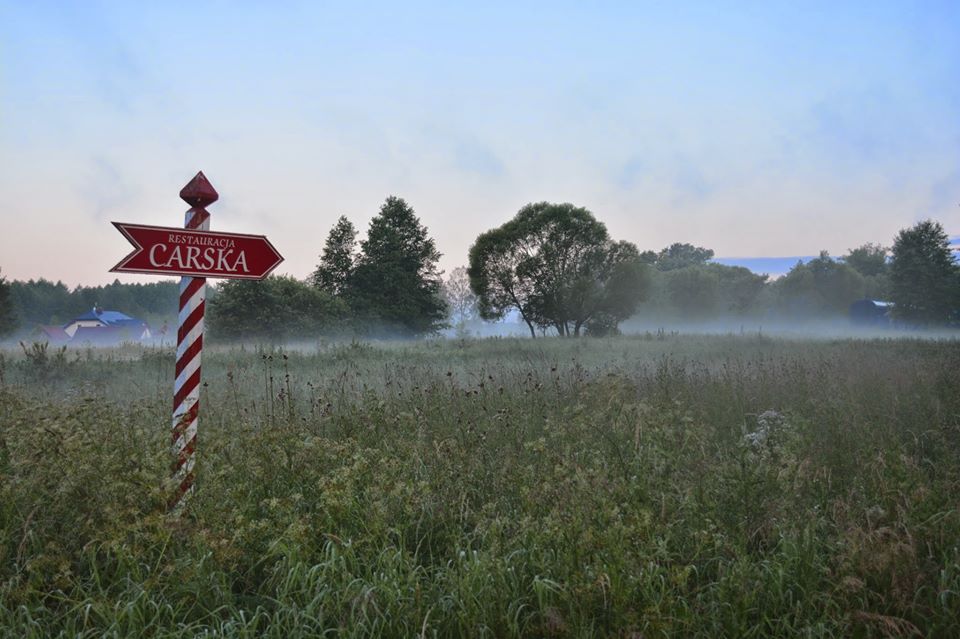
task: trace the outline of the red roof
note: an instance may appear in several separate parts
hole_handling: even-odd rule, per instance
[[[70,337],[61,326],[53,326],[41,325],[38,330],[49,340],[55,342],[65,342],[70,340]]]

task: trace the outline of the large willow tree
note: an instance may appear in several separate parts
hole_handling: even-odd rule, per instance
[[[516,311],[535,338],[536,328],[555,329],[561,336],[580,335],[584,328],[599,333],[614,331],[618,323],[633,314],[648,289],[649,276],[635,245],[611,240],[604,224],[596,219],[588,209],[567,204],[541,202],[524,206],[512,220],[479,236],[470,251],[468,272],[482,318],[490,320],[501,319],[511,311]]]

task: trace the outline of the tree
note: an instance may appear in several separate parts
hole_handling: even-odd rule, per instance
[[[236,339],[252,338],[277,340],[289,338],[315,337],[320,334],[331,331],[336,321],[345,314],[346,308],[342,302],[308,284],[288,276],[271,276],[263,280],[229,280],[219,285],[217,294],[210,302],[208,315],[212,335],[219,338]]]
[[[480,315],[486,319],[502,319],[510,310],[516,310],[535,338],[535,327],[554,327],[561,336],[577,335],[592,321],[607,328],[632,314],[645,293],[649,282],[637,248],[628,242],[611,242],[605,226],[586,209],[567,204],[541,202],[523,207],[514,218],[500,227],[481,234],[471,248],[469,272],[472,290],[478,295]]]
[[[529,329],[532,339],[536,337],[534,307],[534,282],[521,267],[527,257],[515,249],[520,233],[519,224],[514,220],[498,228],[481,234],[470,248],[468,272],[472,288],[478,299],[478,310],[481,318],[491,321],[502,320],[510,310],[516,310]]]
[[[371,221],[366,239],[361,242],[361,250],[346,288],[346,296],[350,305],[360,319],[388,330],[411,336],[433,333],[443,327],[447,312],[446,304],[441,295],[441,280],[437,265],[440,254],[412,208],[401,198],[390,196],[381,207],[379,214]]]
[[[477,297],[470,287],[470,282],[467,267],[460,267],[454,268],[443,285],[443,295],[455,324],[462,326],[468,321],[473,318],[476,312]]]
[[[789,312],[796,315],[835,314],[846,313],[852,302],[863,297],[865,288],[864,278],[848,264],[832,259],[827,251],[821,251],[819,256],[806,264],[799,262],[784,277],[779,279],[776,284],[782,306]]]
[[[645,310],[665,319],[678,316],[684,319],[703,319],[716,316],[740,316],[759,311],[763,295],[768,294],[768,275],[758,275],[746,268],[738,266],[730,266],[710,262],[664,271],[654,270],[650,295],[645,305]]]
[[[701,265],[669,270],[665,275],[667,290],[672,305],[686,317],[701,319],[714,313],[719,303],[720,297],[720,281],[718,273]]]
[[[18,322],[14,311],[13,300],[11,294],[11,286],[7,283],[5,278],[0,275],[0,338],[5,337],[13,332],[17,328]]]
[[[707,264],[707,268],[717,274],[718,278],[720,303],[725,306],[725,310],[740,315],[744,314],[755,308],[756,303],[766,284],[768,276],[756,274],[744,267],[715,264]]]
[[[343,293],[347,285],[353,270],[357,231],[351,222],[344,216],[340,216],[327,238],[320,258],[320,262],[316,270],[311,277],[313,284],[319,289],[331,295],[337,296]]]
[[[660,251],[656,259],[656,268],[661,271],[668,271],[693,266],[705,265],[715,255],[713,250],[695,246],[685,243],[675,243]]]
[[[91,308],[79,304],[65,284],[59,281],[55,283],[41,278],[36,280],[10,282],[11,293],[20,325],[30,326],[38,324],[63,323],[77,314]]]
[[[936,324],[948,321],[960,301],[958,290],[958,266],[951,253],[948,237],[939,223],[927,219],[908,229],[902,229],[894,240],[890,270],[891,296],[894,303],[893,313],[899,319],[926,324]]]
[[[658,258],[658,253],[654,251],[650,250],[646,250],[641,252],[639,256],[641,263],[653,266],[655,266]]]
[[[110,284],[101,286],[79,286],[71,291],[61,282],[54,283],[43,279],[37,280],[9,282],[10,291],[16,315],[21,325],[52,324],[61,324],[97,305],[110,310],[117,310],[140,319],[151,321],[172,318],[176,313],[177,301],[179,294],[177,281],[169,280],[147,283],[122,283],[116,280]]]
[[[597,278],[580,280],[593,288],[594,304],[584,324],[589,334],[593,336],[601,336],[619,333],[618,325],[623,320],[635,314],[640,302],[647,298],[651,284],[651,270],[632,243],[622,242],[607,242],[602,271]],[[580,334],[578,325],[573,333]]]
[[[878,244],[868,243],[854,249],[850,249],[847,254],[842,259],[843,262],[849,265],[864,277],[872,277],[884,274],[887,270],[887,249]]]

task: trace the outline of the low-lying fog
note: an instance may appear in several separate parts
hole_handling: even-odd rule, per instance
[[[733,318],[698,321],[658,318],[633,318],[620,324],[621,335],[627,336],[738,335],[746,337],[771,337],[802,340],[867,339],[900,339],[951,340],[960,338],[960,330],[947,328],[925,329],[859,325],[844,319],[817,319],[790,321],[780,319],[763,321],[753,318]],[[353,336],[349,335],[319,336],[315,339],[305,338],[294,338],[278,340],[265,337],[253,337],[242,340],[218,340],[214,335],[207,339],[208,346],[253,348],[261,344],[269,344],[302,351],[313,350],[338,342],[370,342],[411,340],[400,335],[381,332],[373,335]],[[511,321],[497,322],[472,321],[460,326],[447,328],[431,339],[461,340],[466,339],[509,338],[531,339],[526,324]],[[22,338],[0,341],[0,349],[18,352],[24,347],[30,347],[35,340]],[[163,338],[140,342],[140,345],[154,347],[173,347],[175,343],[171,335]],[[69,343],[68,350],[115,348],[111,346]],[[548,338],[556,339],[556,330],[537,331],[537,339]],[[578,339],[595,339],[586,335]]]

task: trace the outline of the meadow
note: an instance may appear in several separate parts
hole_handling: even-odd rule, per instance
[[[781,339],[754,334],[702,336],[649,333],[608,339],[508,339],[322,343],[307,348],[213,347],[205,350],[196,492],[180,517],[165,512],[173,354],[168,348],[128,347],[110,350],[6,350],[0,359],[0,637],[511,637],[960,637],[960,341],[915,339],[825,340]]]

